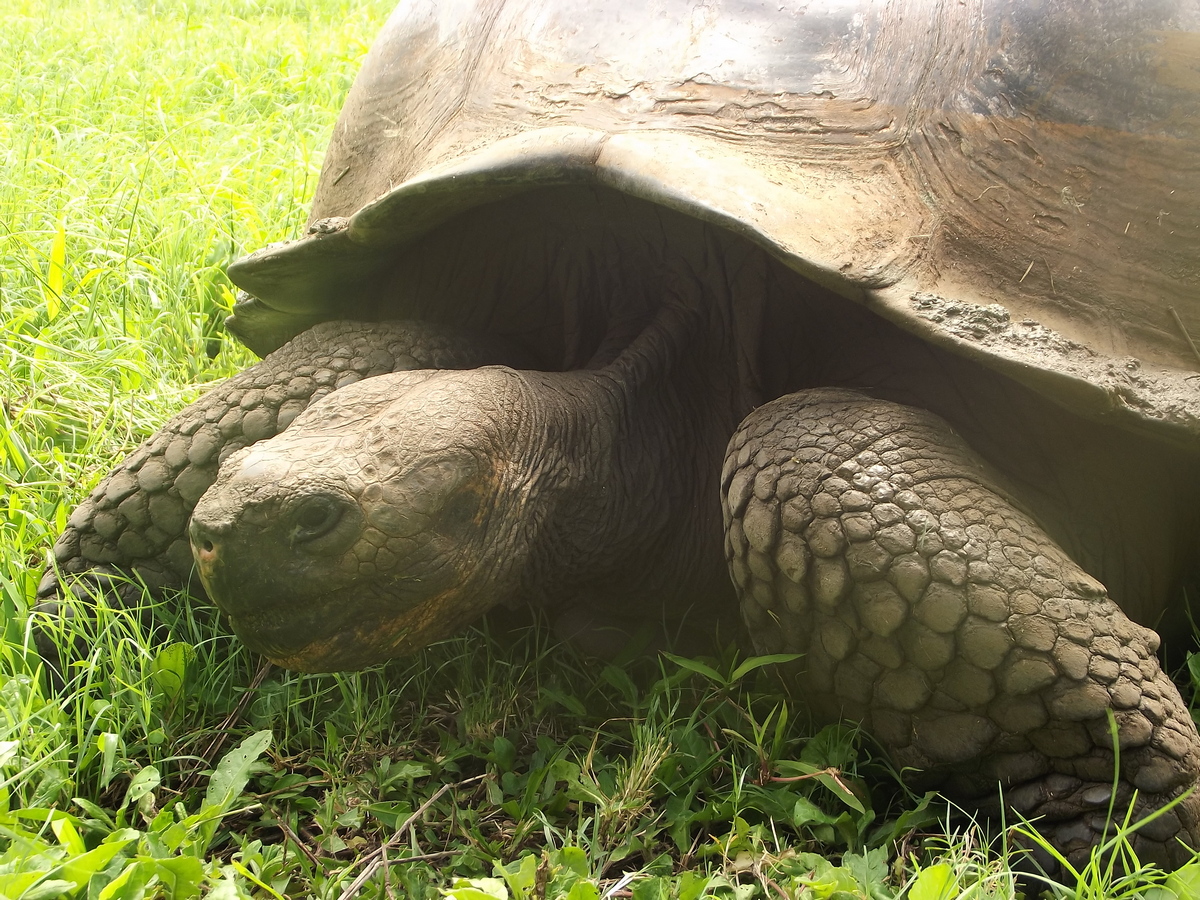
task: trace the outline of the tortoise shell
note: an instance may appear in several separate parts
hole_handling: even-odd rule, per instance
[[[772,3],[749,1],[524,0],[520,2],[413,0],[399,5],[378,37],[347,99],[329,147],[305,238],[260,250],[230,266],[230,278],[247,292],[230,321],[231,329],[260,354],[323,319],[382,317],[366,299],[398,251],[439,226],[484,205],[540,188],[582,184],[614,189],[729,229],[751,240],[806,278],[926,339],[1009,375],[1088,417],[1197,445],[1200,439],[1200,44],[1200,4],[1183,0],[1148,3],[1004,0]]]

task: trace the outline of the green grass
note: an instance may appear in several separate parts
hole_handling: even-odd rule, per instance
[[[298,234],[334,118],[369,42],[389,10],[386,1],[140,3],[0,1],[0,480],[0,614],[0,897],[296,897],[624,897],[1001,898],[1015,892],[1007,857],[973,830],[950,832],[937,799],[907,795],[866,738],[842,726],[813,732],[765,668],[739,660],[634,660],[618,667],[584,659],[549,641],[538,625],[493,621],[411,658],[353,676],[300,676],[264,667],[216,625],[209,611],[166,603],[167,630],[150,634],[137,616],[99,606],[93,620],[61,624],[57,642],[77,648],[65,686],[50,687],[31,648],[27,613],[49,547],[73,506],[112,464],[201,389],[250,361],[215,327],[233,299],[222,268],[241,253]],[[1188,870],[1156,894],[1099,866],[1056,897],[1186,897]]]

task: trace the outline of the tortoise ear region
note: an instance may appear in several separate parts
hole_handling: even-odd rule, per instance
[[[453,453],[424,463],[415,467],[400,478],[388,493],[397,499],[402,498],[404,503],[416,512],[426,516],[435,515],[460,486],[477,476],[481,468],[477,458],[467,453]]]

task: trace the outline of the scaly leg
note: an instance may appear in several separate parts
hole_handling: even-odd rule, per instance
[[[1008,495],[999,476],[935,415],[845,391],[825,390],[793,394],[761,407],[745,420],[729,446],[722,482],[729,564],[753,642],[761,652],[800,652],[795,679],[820,716],[859,719],[901,766],[919,770],[918,782],[939,786],[951,799],[994,810],[997,784],[1011,810],[1042,819],[1038,826],[1074,863],[1084,859],[1105,831],[1115,764],[1106,713],[1113,710],[1119,733],[1119,780],[1114,812],[1119,820],[1137,789],[1136,818],[1154,810],[1198,784],[1200,739],[1178,691],[1158,665],[1158,635],[1128,619],[1099,583],[1082,571]],[[1142,859],[1178,866],[1200,842],[1200,795],[1194,795],[1143,828],[1133,843]]]
[[[61,576],[75,576],[76,588],[97,587],[128,601],[141,594],[127,579],[134,575],[155,591],[184,587],[199,592],[199,583],[190,581],[193,563],[185,529],[194,505],[215,480],[220,462],[236,450],[280,433],[306,407],[335,390],[375,375],[422,368],[473,368],[490,364],[525,364],[525,354],[502,339],[415,321],[373,323],[337,321],[315,325],[247,370],[223,382],[177,415],[118,465],[76,509],[54,547],[55,565],[47,570],[39,587],[40,610],[54,612]]]

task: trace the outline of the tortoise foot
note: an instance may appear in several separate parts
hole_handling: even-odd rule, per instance
[[[1005,792],[1006,817],[1011,826],[1017,813],[1025,823],[1017,830],[1018,845],[1035,849],[1035,857],[1050,874],[1062,877],[1063,870],[1058,860],[1038,852],[1029,830],[1034,829],[1077,871],[1081,871],[1097,852],[1107,861],[1112,856],[1119,868],[1131,869],[1141,864],[1153,864],[1165,870],[1175,869],[1193,859],[1200,832],[1200,797],[1192,793],[1171,806],[1172,796],[1139,793],[1126,781],[1117,781],[1115,793],[1113,783],[1082,780],[1057,773],[1039,781],[1018,785]]]
[[[1159,667],[1157,634],[1129,620],[1099,584],[1070,559],[1021,507],[1011,488],[942,421],[929,413],[843,391],[811,391],[783,398],[754,411],[731,441],[722,480],[730,567],[752,639],[761,652],[802,652],[794,680],[818,716],[859,720],[887,749],[897,766],[923,787],[936,787],[961,805],[998,812],[1000,792],[1009,806],[1007,820],[1037,817],[1051,843],[1072,862],[1103,842],[1114,771],[1118,773],[1114,812],[1119,821],[1135,795],[1134,822],[1195,787],[1200,776],[1200,739],[1175,686]],[[1190,797],[1140,828],[1132,846],[1155,863],[1178,866],[1200,842],[1196,798]]]

